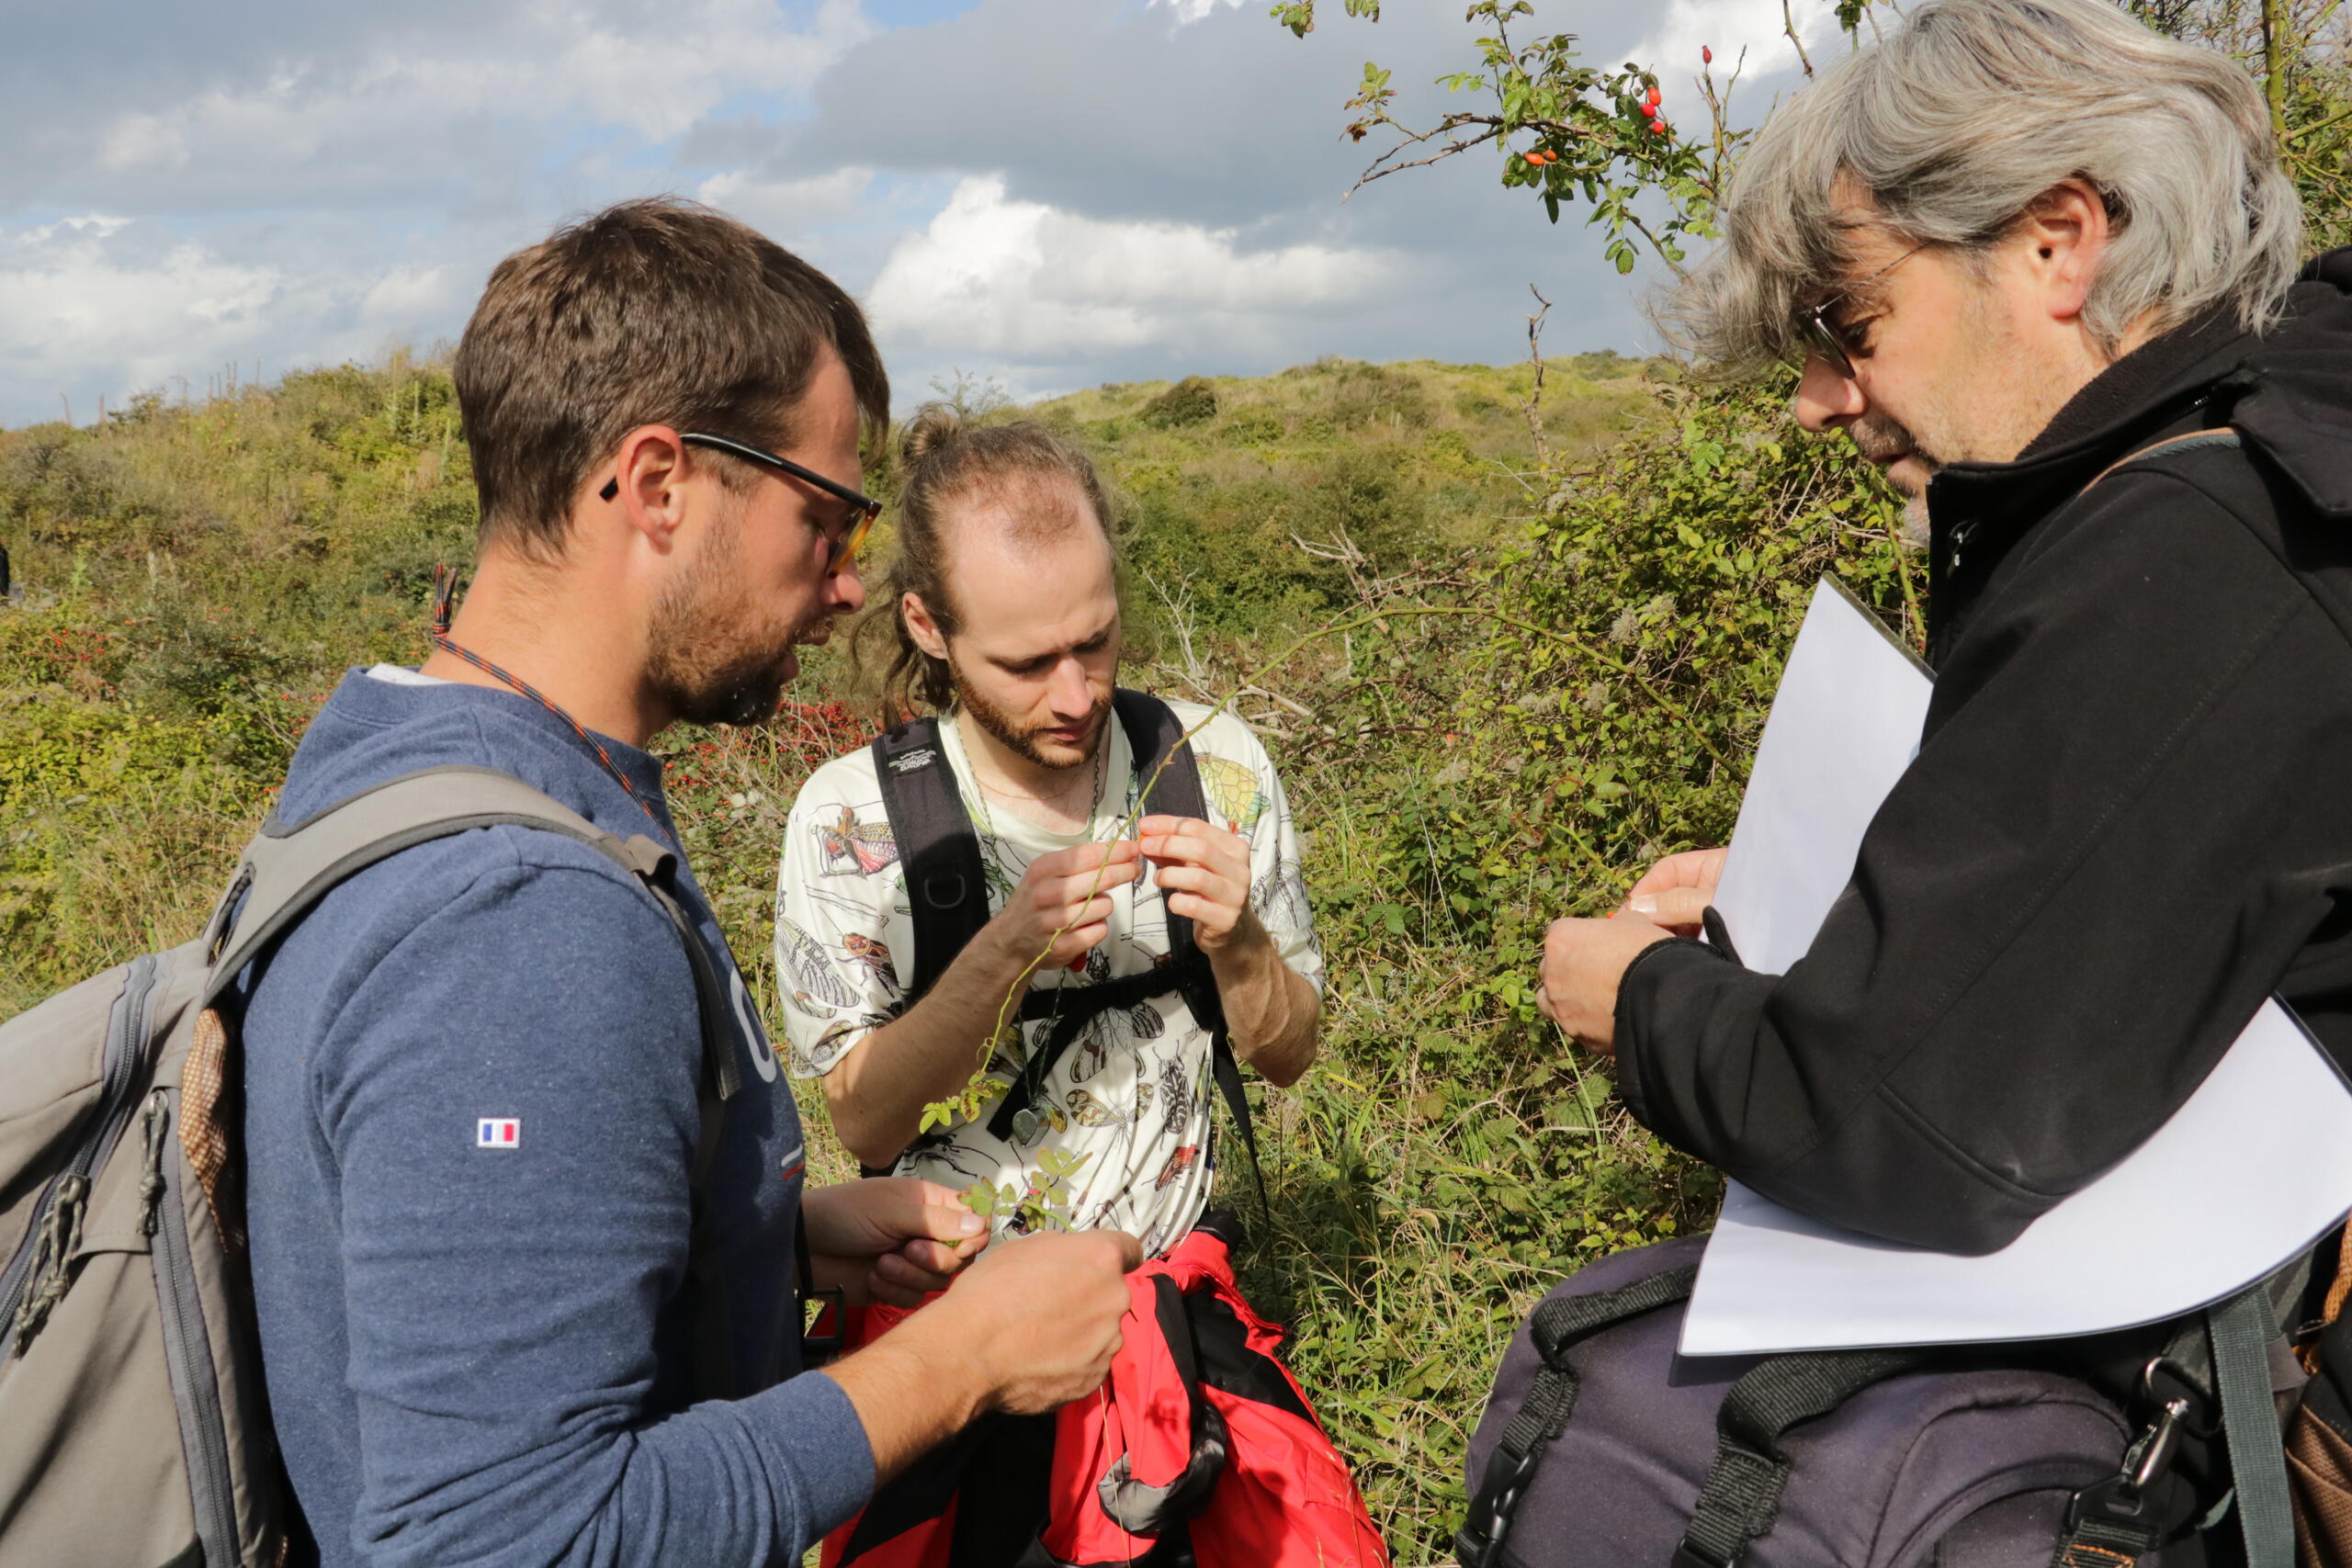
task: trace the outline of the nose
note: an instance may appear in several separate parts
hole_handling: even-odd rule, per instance
[[[1855,379],[1839,374],[1820,354],[1806,358],[1792,402],[1792,413],[1804,428],[1815,434],[1826,434],[1853,422],[1867,411],[1868,401]]]
[[[839,570],[830,577],[827,583],[828,608],[838,614],[854,614],[864,607],[867,594],[855,559],[852,558],[843,561]]]
[[[1048,698],[1056,716],[1073,720],[1082,718],[1093,710],[1093,697],[1084,664],[1077,658],[1068,657],[1057,662],[1051,677]]]

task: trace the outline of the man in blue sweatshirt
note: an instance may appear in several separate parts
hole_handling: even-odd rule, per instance
[[[1093,1390],[1118,1344],[1136,1241],[1098,1232],[998,1244],[946,1189],[906,1179],[803,1190],[803,1130],[718,926],[681,856],[680,898],[727,984],[743,1087],[728,1101],[707,1200],[718,1266],[687,1279],[702,1046],[692,970],[673,926],[634,880],[594,852],[551,833],[502,826],[413,847],[350,879],[245,977],[243,1033],[251,1253],[266,1385],[300,1513],[292,1561],[343,1565],[792,1564],[890,1473],[986,1410],[1045,1411]],[[875,510],[857,492],[859,432],[887,418],[887,380],[857,307],[831,282],[747,228],[689,204],[653,200],[602,212],[502,263],[466,331],[454,370],[482,509],[474,586],[424,667],[351,672],[308,731],[287,780],[279,815],[293,820],[424,767],[463,763],[511,773],[611,831],[680,846],[648,741],[673,721],[755,723],[773,713],[801,644],[863,603],[854,551]],[[970,1266],[954,1290],[885,1341],[816,1372],[801,1368],[795,1244],[804,1241],[818,1284],[908,1304]],[[716,1359],[691,1333],[699,1292],[719,1292],[732,1343]]]

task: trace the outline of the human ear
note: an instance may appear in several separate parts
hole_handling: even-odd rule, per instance
[[[2050,319],[2067,323],[2080,319],[2113,231],[2104,198],[2084,182],[2069,179],[2045,192],[2023,216],[2020,237],[2027,252],[2027,264],[2039,285]]]
[[[685,448],[677,432],[665,425],[639,426],[624,437],[615,458],[613,503],[619,507],[628,526],[661,549],[668,550],[684,516]]]
[[[915,644],[929,657],[944,660],[948,656],[945,637],[919,594],[909,591],[902,595],[900,610],[902,620]]]

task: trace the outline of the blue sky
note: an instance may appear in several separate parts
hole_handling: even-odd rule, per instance
[[[454,338],[494,262],[575,213],[630,196],[674,190],[732,211],[833,273],[868,305],[905,406],[959,368],[1029,397],[1114,379],[1272,370],[1320,355],[1501,361],[1520,355],[1530,283],[1555,300],[1550,348],[1649,345],[1635,298],[1574,219],[1550,228],[1525,194],[1499,190],[1491,159],[1476,157],[1387,181],[1341,201],[1363,155],[1340,140],[1340,108],[1370,57],[1412,85],[1472,62],[1460,0],[1390,0],[1377,27],[1332,15],[1304,41],[1272,25],[1261,0],[383,0],[364,8],[282,0],[200,8],[178,0],[116,0],[101,28],[69,0],[15,0],[0,76],[0,425],[95,412],[147,387],[202,393],[233,362],[246,378]],[[1788,85],[1778,0],[1538,0],[1537,24],[1581,33],[1592,58],[1657,63],[1673,93],[1707,41],[1723,56],[1752,43],[1751,106]],[[1797,11],[1818,34],[1829,0],[1806,0]]]

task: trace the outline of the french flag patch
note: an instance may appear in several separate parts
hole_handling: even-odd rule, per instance
[[[482,1118],[478,1121],[477,1146],[483,1148],[514,1149],[519,1146],[520,1118]]]

